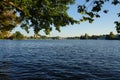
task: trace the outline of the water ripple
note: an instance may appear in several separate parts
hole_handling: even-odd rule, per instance
[[[48,40],[34,40],[12,41],[6,40],[2,41],[1,39],[0,44],[0,80],[120,80],[120,53],[119,55],[120,49],[120,42],[118,41],[107,41],[101,40],[103,41],[98,40],[94,41],[94,40]]]

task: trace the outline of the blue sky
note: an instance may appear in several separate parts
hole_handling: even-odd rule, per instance
[[[101,17],[96,19],[95,20],[92,24],[87,22],[83,22],[79,24],[70,25],[63,27],[61,27],[61,32],[56,31],[53,27],[53,31],[52,31],[49,36],[57,36],[66,37],[70,37],[84,35],[86,33],[90,35],[97,35],[108,34],[112,31],[114,34],[118,34],[117,33],[115,29],[115,26],[114,21],[116,20],[120,20],[117,16],[116,13],[116,12],[120,12],[120,6],[112,6],[109,4],[108,4],[104,6],[104,9],[110,9],[109,13],[107,14],[101,13]],[[76,0],[76,4],[70,6],[70,9],[68,10],[68,14],[75,19],[79,20],[81,18],[81,14],[77,13],[77,7],[78,5],[83,3],[86,0]],[[16,28],[13,32],[17,31],[18,30],[22,32],[23,34],[28,35],[33,35],[33,31],[31,30],[29,34],[28,34],[23,30],[19,28]],[[43,31],[40,31],[41,36],[42,35],[45,35]]]

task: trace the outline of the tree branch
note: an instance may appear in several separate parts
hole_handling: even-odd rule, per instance
[[[9,5],[10,5],[18,10],[22,12],[24,12],[22,8],[18,7],[17,5],[12,2],[8,0],[1,0],[4,2]]]

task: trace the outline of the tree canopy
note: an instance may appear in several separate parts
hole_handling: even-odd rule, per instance
[[[44,29],[46,34],[49,34],[52,29],[52,25],[53,26],[57,29],[56,30],[60,31],[60,27],[63,26],[71,24],[78,23],[78,21],[73,19],[73,18],[68,15],[67,11],[69,7],[67,6],[72,4],[76,1],[72,0],[1,0],[0,3],[0,29],[3,30],[11,30],[18,24],[22,25],[21,26],[21,28],[25,29],[28,33],[29,31],[27,30],[31,27],[33,28],[35,33],[37,33],[42,29]]]
[[[60,31],[60,27],[65,26],[70,24],[74,25],[72,24],[78,23],[84,21],[89,21],[91,24],[94,20],[94,18],[99,18],[100,16],[99,12],[102,11],[107,14],[108,10],[102,10],[103,4],[104,6],[106,2],[110,2],[114,5],[120,5],[120,0],[85,0],[85,4],[81,5],[78,6],[78,11],[82,16],[83,14],[83,18],[78,21],[74,19],[68,15],[67,10],[69,9],[69,5],[71,5],[75,3],[75,0],[0,0],[0,30],[3,31],[10,31],[15,28],[18,24],[20,25],[22,29],[24,29],[28,32],[29,32],[29,28],[33,28],[36,35],[40,30],[44,30],[46,34],[49,34],[51,30],[52,32],[52,27],[53,25],[56,29],[56,30]],[[119,21],[115,21],[116,27],[117,32],[120,33],[120,23]],[[120,13],[118,13],[118,17],[120,17]]]

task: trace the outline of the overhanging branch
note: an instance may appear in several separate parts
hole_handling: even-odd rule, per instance
[[[3,2],[11,6],[24,13],[23,9],[19,7],[15,4],[12,2],[8,0],[2,0]]]

